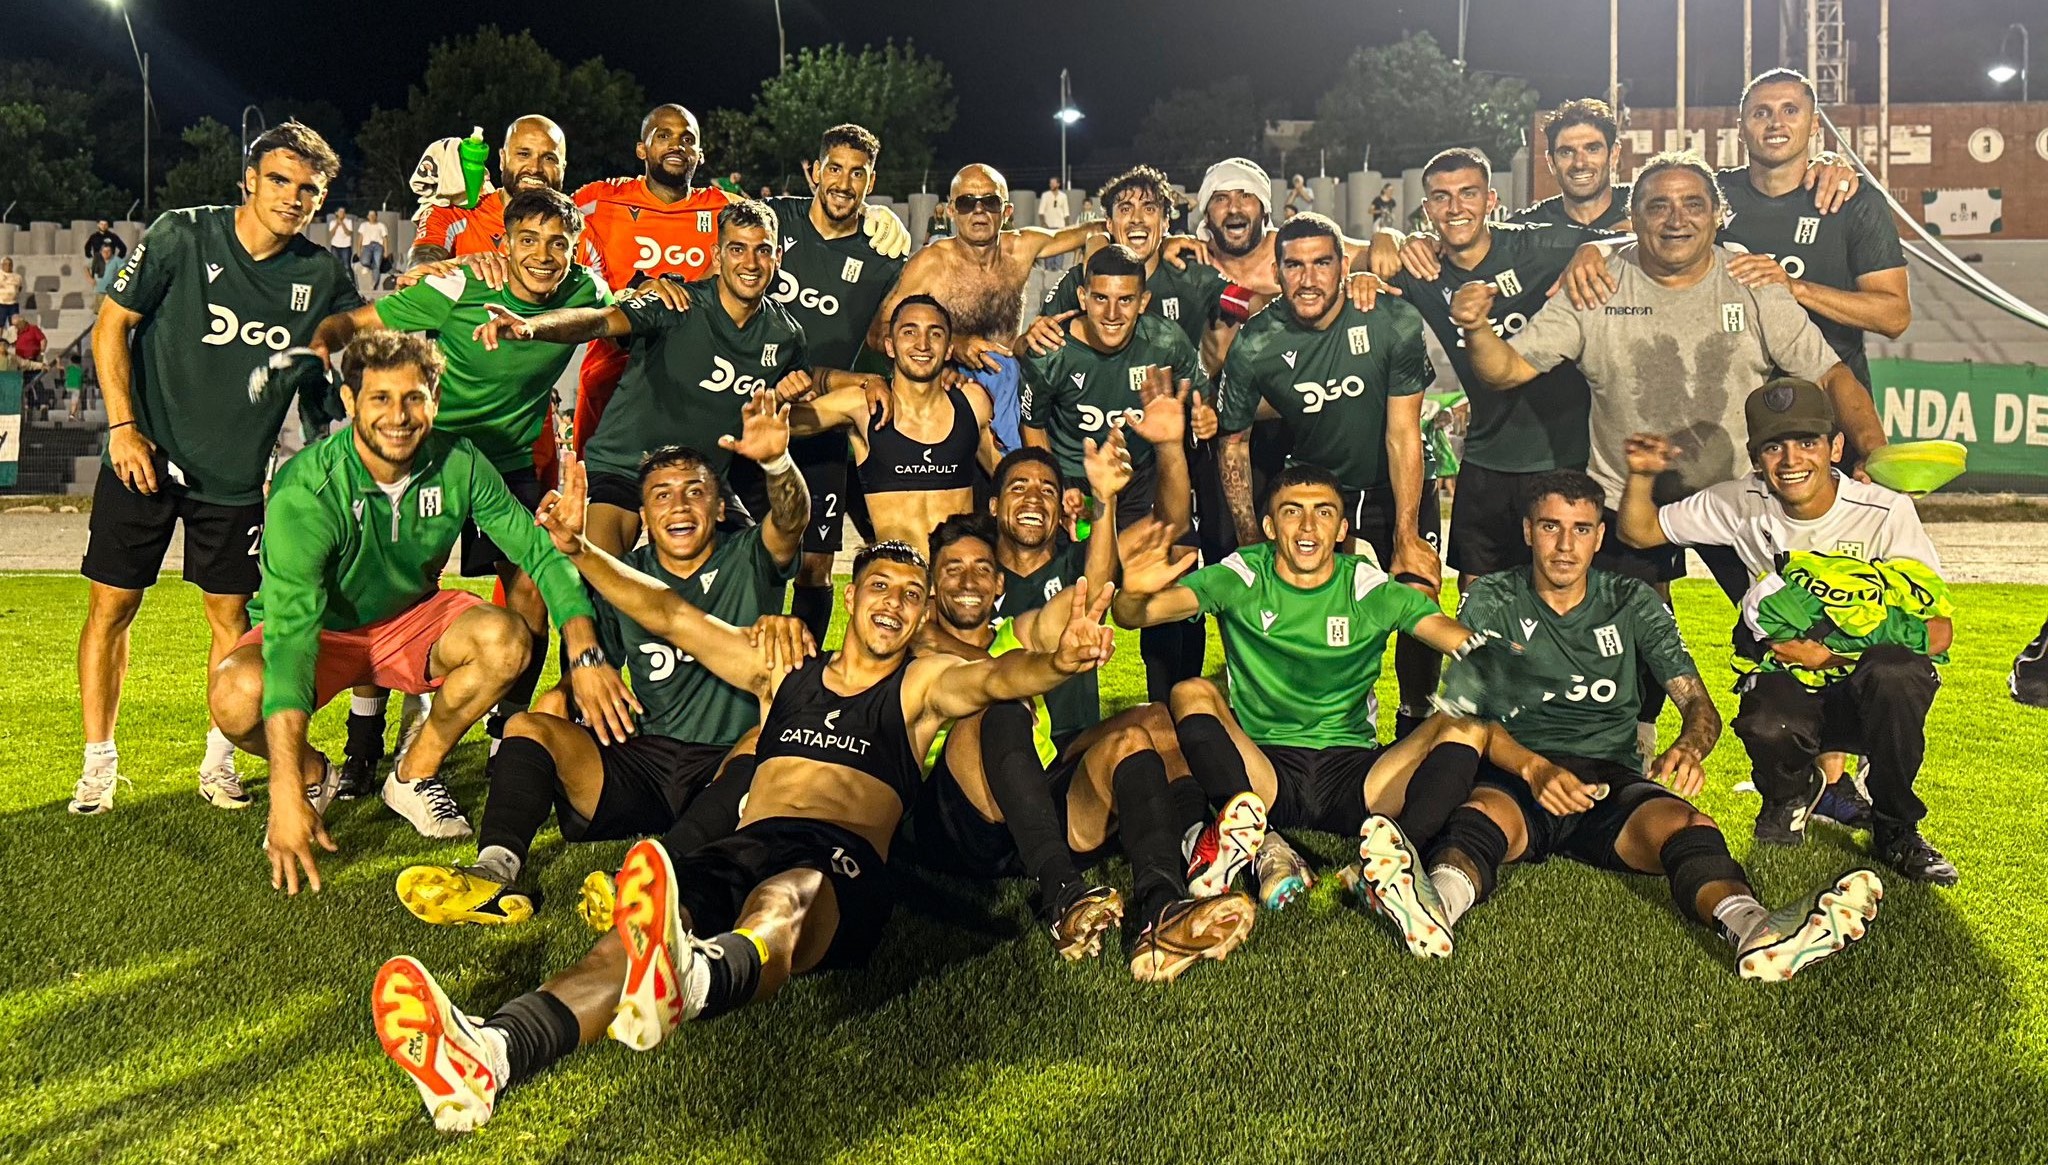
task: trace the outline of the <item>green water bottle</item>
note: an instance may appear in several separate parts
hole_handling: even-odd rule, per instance
[[[480,200],[488,172],[489,148],[483,137],[483,127],[473,127],[472,135],[460,142],[458,149],[465,186],[465,209],[474,209]]]

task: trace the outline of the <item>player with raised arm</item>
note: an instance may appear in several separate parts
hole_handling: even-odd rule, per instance
[[[479,1023],[454,1007],[419,961],[401,955],[382,966],[372,991],[372,1022],[386,1054],[412,1077],[437,1128],[471,1130],[488,1120],[500,1092],[605,1033],[637,1050],[652,1049],[684,1020],[708,1019],[774,995],[793,974],[866,961],[893,906],[884,863],[901,818],[918,793],[919,761],[942,725],[1003,700],[1028,700],[1105,661],[1114,649],[1113,633],[1100,624],[1115,588],[1090,595],[1084,581],[1055,649],[972,661],[942,654],[911,659],[911,649],[928,609],[929,576],[921,556],[901,544],[879,543],[860,552],[845,593],[850,623],[842,649],[789,670],[740,631],[711,619],[666,585],[624,566],[580,535],[584,504],[583,470],[570,463],[561,495],[543,506],[542,521],[596,590],[631,620],[693,656],[722,680],[770,702],[759,740],[755,772],[738,833],[687,854],[660,840],[644,840],[630,850],[619,874],[615,929],[576,964]]]
[[[1396,822],[1380,815],[1366,822],[1360,887],[1418,957],[1443,957],[1453,953],[1452,929],[1470,908],[1493,893],[1502,864],[1560,855],[1618,873],[1665,877],[1679,913],[1720,933],[1735,950],[1735,966],[1742,979],[1785,980],[1863,938],[1884,891],[1876,873],[1860,868],[1831,881],[1809,899],[1773,913],[1763,906],[1716,824],[1687,801],[1703,784],[1702,762],[1720,734],[1721,721],[1667,609],[1648,585],[1590,565],[1604,533],[1602,488],[1583,472],[1561,469],[1531,483],[1525,521],[1533,563],[1479,579],[1461,607],[1460,621],[1491,639],[1516,645],[1542,685],[1492,726],[1476,789],[1431,842],[1421,844],[1427,863]],[[1664,685],[1684,718],[1679,736],[1644,775],[1635,759],[1636,684],[1646,669]],[[1628,942],[1622,923],[1607,941]]]
[[[222,662],[249,626],[249,598],[258,589],[265,475],[280,429],[299,391],[327,392],[313,360],[293,361],[289,351],[309,345],[322,318],[361,304],[352,276],[328,250],[303,237],[340,165],[317,132],[288,120],[249,143],[240,205],[177,209],[161,215],[129,256],[99,309],[91,343],[108,415],[108,440],[90,514],[90,537],[81,567],[91,592],[77,654],[85,745],[83,763],[69,810],[78,815],[112,810],[120,780],[115,732],[129,653],[129,630],[179,525],[184,525],[184,577],[203,591],[210,669]],[[230,735],[211,728],[199,770],[199,794],[218,809],[242,809],[252,803],[235,768]]]

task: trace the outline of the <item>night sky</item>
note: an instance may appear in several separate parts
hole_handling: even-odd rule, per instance
[[[1034,5],[916,0],[783,0],[790,46],[909,39],[946,62],[955,80],[960,116],[938,151],[946,165],[987,157],[1028,179],[1057,165],[1057,72],[1071,69],[1076,103],[1087,114],[1070,141],[1077,170],[1120,164],[1151,100],[1175,88],[1241,72],[1290,116],[1307,117],[1352,50],[1426,28],[1451,52],[1458,24],[1455,0],[1213,0]],[[128,0],[139,40],[152,55],[153,84],[167,133],[205,113],[233,126],[244,103],[278,97],[326,99],[356,121],[374,104],[402,105],[433,41],[494,21],[509,31],[524,27],[567,63],[595,56],[636,74],[652,100],[679,100],[702,113],[720,105],[746,107],[755,87],[775,66],[775,18],[770,0],[615,0],[611,4],[425,4],[407,0],[279,3],[274,0]],[[1516,73],[1532,81],[1547,103],[1605,90],[1607,0],[1472,0],[1468,55],[1474,68]],[[2048,42],[2041,0],[1894,0],[1893,101],[2017,99],[2017,83],[2000,90],[1983,76],[2007,23],[2033,15]],[[118,15],[99,0],[9,0],[1,56],[42,56],[132,70],[133,59]],[[1671,0],[1623,0],[1622,70],[1635,105],[1667,105],[1672,100],[1675,16]],[[1691,0],[1689,90],[1697,104],[1730,103],[1740,84],[1741,0]],[[1850,73],[1859,99],[1876,100],[1876,0],[1849,0],[1851,40],[1861,42]],[[1757,0],[1757,67],[1776,63],[1776,3]],[[2034,69],[2035,97],[2048,97],[2048,68]]]

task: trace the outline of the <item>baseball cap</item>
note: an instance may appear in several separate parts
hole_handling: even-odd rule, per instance
[[[1827,436],[1835,432],[1835,413],[1824,391],[1813,382],[1795,377],[1778,377],[1767,382],[1752,392],[1744,403],[1749,452],[1753,455],[1765,444],[1791,436]]]

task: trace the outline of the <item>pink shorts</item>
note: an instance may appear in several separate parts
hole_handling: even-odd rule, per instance
[[[315,678],[315,709],[323,707],[338,694],[357,685],[369,684],[410,694],[421,694],[438,689],[442,680],[430,676],[430,656],[436,643],[459,617],[485,600],[465,590],[439,590],[435,595],[396,615],[352,631],[320,631]],[[261,645],[264,627],[259,623],[243,636],[237,646]]]

